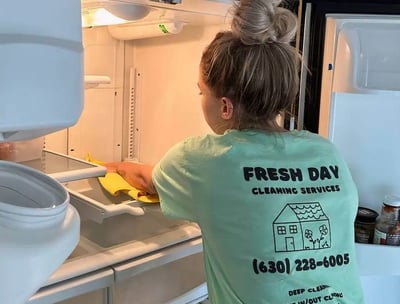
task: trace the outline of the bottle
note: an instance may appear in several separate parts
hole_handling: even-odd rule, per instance
[[[373,243],[378,244],[391,245],[400,246],[400,197],[392,195],[386,195],[384,198],[381,213],[377,221],[375,226],[374,237]]]
[[[378,213],[371,209],[363,207],[359,207],[358,210],[355,223],[355,241],[359,243],[371,243],[373,242],[376,219],[378,217]]]

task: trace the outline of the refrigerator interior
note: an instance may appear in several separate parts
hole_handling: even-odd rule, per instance
[[[400,18],[395,16],[349,15],[327,15],[321,91],[320,133],[332,140],[342,153],[349,166],[359,193],[359,205],[380,211],[385,194],[399,195],[400,162],[398,156],[400,145],[400,134],[398,127],[398,113],[400,113],[400,56],[398,52],[400,37]],[[364,244],[357,244],[358,260],[367,303],[398,303],[397,289],[400,283],[400,264],[398,260],[399,248],[395,246]]]
[[[104,161],[115,161],[127,159],[138,160],[147,163],[156,163],[172,145],[189,136],[206,134],[210,131],[203,118],[201,110],[199,91],[197,86],[199,61],[204,48],[219,30],[225,30],[228,24],[222,19],[221,24],[201,25],[186,25],[179,34],[160,37],[123,41],[112,37],[107,27],[99,27],[87,28],[83,30],[86,79],[98,77],[109,78],[109,83],[105,82],[86,86],[84,110],[77,124],[70,128],[45,136],[45,148],[85,160],[89,155],[92,159]]]
[[[107,26],[87,28],[83,29],[85,86],[84,110],[77,124],[73,127],[45,136],[45,150],[67,155],[75,159],[104,161],[135,160],[147,163],[156,163],[171,146],[189,136],[206,134],[210,131],[203,118],[197,84],[199,62],[203,50],[219,30],[225,30],[229,23],[223,18],[217,23],[185,24],[180,33],[151,38],[129,40],[115,38]],[[87,260],[86,268],[91,267],[95,269],[102,260],[113,258],[113,263],[121,263],[121,268],[113,267],[115,273],[114,303],[127,303],[134,297],[140,302],[154,297],[152,304],[170,299],[172,303],[181,303],[183,298],[202,300],[208,295],[204,280],[201,251],[189,256],[167,264],[142,275],[128,274],[139,265],[123,265],[124,261],[155,250],[171,250],[179,245],[179,252],[171,254],[171,260],[195,250],[186,242],[200,237],[200,230],[193,224],[176,221],[169,221],[162,216],[158,206],[144,206],[128,197],[112,197],[103,191],[95,178],[65,183],[70,192],[73,201],[82,218],[80,247],[74,252],[63,269],[67,272],[68,265],[81,265],[79,260]],[[155,292],[151,292],[152,288],[144,288],[159,277],[164,287]],[[89,260],[92,252],[98,252],[95,257],[99,263]],[[138,238],[138,242],[132,242],[132,238]],[[138,268],[148,267],[146,263]],[[139,289],[143,294],[137,296]]]
[[[106,26],[83,29],[85,57],[85,72],[87,79],[100,78],[105,80],[94,85],[89,82],[85,91],[84,111],[76,126],[46,136],[46,148],[84,159],[89,156],[95,160],[110,161],[131,159],[154,164],[172,145],[188,136],[201,135],[210,131],[202,116],[197,86],[198,68],[201,52],[219,30],[227,29],[227,22],[218,24],[204,25],[185,25],[179,34],[161,37],[122,41],[113,37]],[[324,61],[323,88],[321,95],[321,124],[325,126],[322,134],[331,138],[345,155],[360,190],[360,204],[379,211],[383,195],[389,192],[395,194],[399,171],[399,161],[395,158],[399,143],[399,133],[396,128],[396,114],[400,110],[397,102],[400,85],[396,80],[400,79],[397,74],[400,70],[398,52],[390,52],[396,45],[400,32],[385,21],[381,32],[377,31],[374,36],[366,35],[362,29],[372,24],[360,25],[360,15],[353,18],[355,22],[333,22],[327,29]],[[368,297],[367,303],[382,303],[382,284],[397,286],[400,282],[400,263],[391,263],[398,254],[397,248],[388,248],[384,246],[360,245],[358,249],[360,267]],[[378,41],[389,44],[383,57],[374,47],[381,45]],[[386,293],[385,303],[396,303],[397,295]],[[385,58],[389,60],[374,65],[374,58]],[[370,58],[373,64],[369,70],[362,70]],[[345,27],[346,31],[341,31],[342,24],[358,25]],[[373,37],[368,44],[359,43]],[[392,36],[381,35],[389,31]],[[395,22],[397,17],[387,18]],[[394,70],[380,70],[386,67]]]

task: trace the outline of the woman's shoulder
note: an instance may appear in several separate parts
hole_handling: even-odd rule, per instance
[[[183,153],[188,154],[194,157],[198,156],[205,157],[208,155],[215,157],[219,154],[226,152],[233,144],[228,140],[227,141],[226,135],[206,134],[207,135],[190,137],[185,139],[176,145],[175,144],[175,149],[177,149]]]
[[[306,130],[295,130],[289,132],[295,140],[302,140],[302,141],[317,145],[326,146],[330,147],[334,146],[333,142],[327,138],[320,135]]]

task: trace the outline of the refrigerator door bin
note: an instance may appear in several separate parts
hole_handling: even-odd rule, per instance
[[[400,247],[384,245],[360,244],[356,244],[356,248],[357,256],[365,300],[365,304],[374,304],[378,303],[393,304],[397,304],[399,300],[398,295],[398,289],[400,285],[400,263],[398,257],[400,253]]]
[[[400,44],[400,16],[386,16],[382,17],[372,16],[346,16],[340,15],[335,19],[337,40],[336,50],[334,53],[334,61],[329,62],[333,65],[333,92],[354,92],[378,94],[387,91],[400,91],[400,55],[398,51]],[[335,18],[335,15],[328,15],[328,24],[330,19]]]

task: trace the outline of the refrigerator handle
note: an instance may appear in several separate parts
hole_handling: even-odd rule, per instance
[[[302,130],[304,123],[304,114],[305,100],[307,79],[308,67],[309,50],[310,36],[311,27],[310,23],[312,7],[311,3],[307,3],[306,5],[304,21],[303,45],[302,50],[302,59],[300,75],[299,99],[298,108],[297,129]]]

